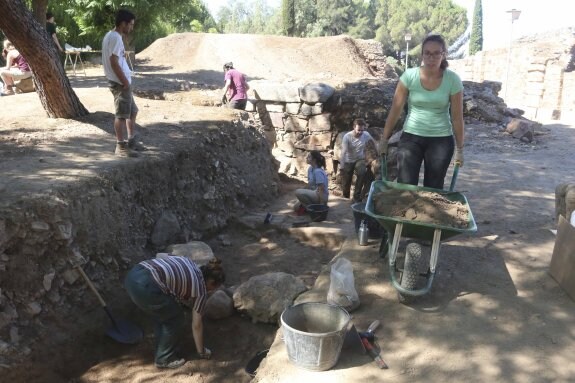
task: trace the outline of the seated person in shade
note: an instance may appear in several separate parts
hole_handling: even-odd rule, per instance
[[[297,198],[304,208],[312,204],[318,204],[327,205],[329,195],[327,175],[325,171],[326,162],[324,157],[317,151],[312,151],[307,155],[306,160],[309,165],[308,172],[308,187],[305,189],[297,189],[295,192]]]
[[[5,40],[3,44],[3,55],[6,54],[6,66],[0,72],[0,76],[4,84],[5,89],[1,95],[14,95],[14,82],[20,80],[32,77],[32,72],[25,58],[16,50],[14,46],[9,40]]]

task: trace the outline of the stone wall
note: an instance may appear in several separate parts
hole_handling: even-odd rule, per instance
[[[333,172],[333,160],[337,160],[342,135],[351,130],[353,119],[364,118],[369,124],[368,130],[377,141],[382,132],[395,89],[397,77],[392,71],[389,78],[381,78],[367,79],[351,83],[338,84],[334,87],[323,83],[316,83],[253,81],[249,83],[254,92],[256,98],[249,101],[246,110],[250,112],[257,112],[264,134],[274,149],[274,156],[280,163],[279,172],[290,175],[307,175],[306,152],[317,149],[325,156],[328,174]]]
[[[457,72],[464,80],[479,82],[486,80],[502,82],[502,91],[500,95],[510,107],[516,107],[525,111],[525,117],[538,120],[555,119],[575,119],[575,72],[566,73],[564,69],[569,61],[569,52],[575,44],[575,36],[568,29],[549,33],[526,37],[512,42],[511,49],[505,48],[488,51],[483,51],[473,56],[460,60],[450,60],[450,68]]]

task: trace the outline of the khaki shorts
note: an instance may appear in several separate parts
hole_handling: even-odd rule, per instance
[[[135,103],[132,93],[132,88],[127,89],[123,89],[122,85],[112,81],[109,81],[109,87],[114,97],[115,113],[115,117],[119,119],[129,119],[137,113],[139,109]]]
[[[2,74],[5,74],[11,77],[14,81],[30,78],[32,77],[32,73],[31,71],[23,72],[19,69],[17,68],[11,68],[8,70],[2,70]]]

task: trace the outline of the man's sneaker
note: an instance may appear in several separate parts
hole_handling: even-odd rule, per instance
[[[127,142],[118,142],[116,146],[115,153],[117,156],[126,158],[129,157],[138,157],[138,154],[130,150],[128,146]]]
[[[133,137],[127,140],[129,149],[137,151],[144,151],[145,149],[145,148],[138,140],[137,142],[137,137]]]
[[[186,359],[180,358],[182,359],[177,359],[170,362],[164,363],[163,364],[157,363],[155,364],[157,368],[164,369],[175,369],[180,367],[186,363]]]

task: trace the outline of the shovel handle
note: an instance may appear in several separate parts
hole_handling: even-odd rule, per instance
[[[105,302],[91,281],[85,273],[81,266],[77,266],[77,269],[80,273],[89,287],[96,296],[98,299],[102,307],[106,309],[106,305],[107,306]]]

